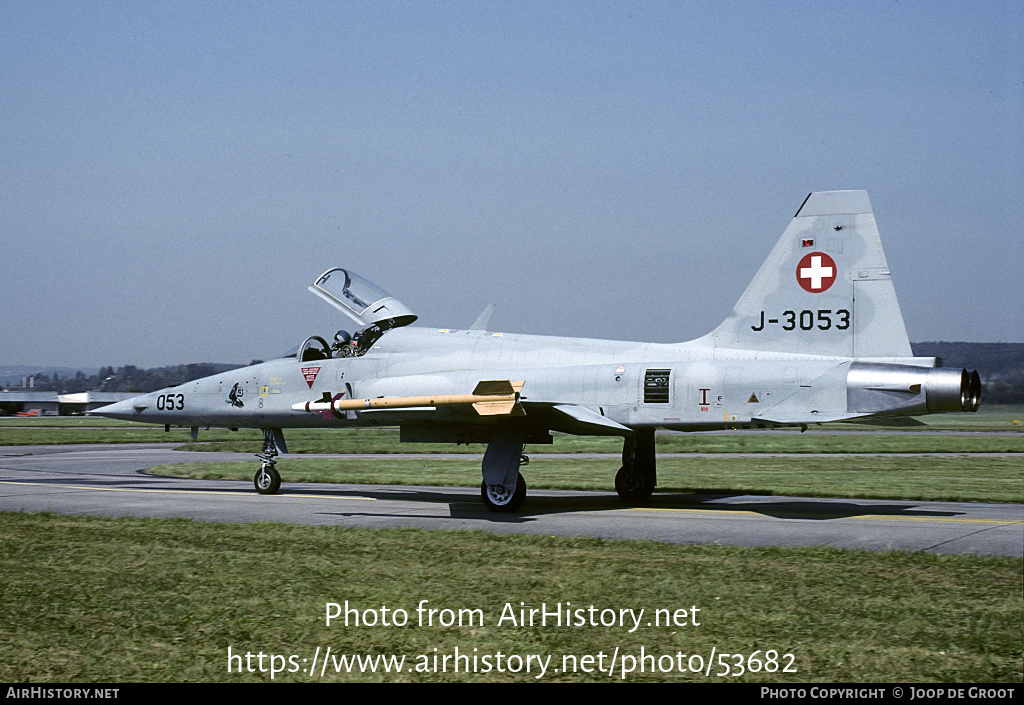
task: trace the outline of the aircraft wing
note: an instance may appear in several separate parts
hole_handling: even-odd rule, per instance
[[[435,419],[442,422],[457,417],[469,422],[482,422],[486,416],[526,417],[531,425],[574,435],[611,435],[626,436],[634,433],[631,429],[589,408],[577,405],[539,402],[522,402],[519,397],[524,381],[496,380],[479,381],[471,393],[399,396],[382,396],[360,399],[325,398],[291,405],[293,410],[313,413],[342,415],[353,411],[364,417],[416,420]]]
[[[585,407],[559,404],[549,408],[561,417],[552,424],[552,428],[559,431],[576,435],[630,435],[634,432],[627,427],[612,420]]]

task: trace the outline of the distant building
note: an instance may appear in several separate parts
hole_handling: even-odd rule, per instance
[[[44,416],[54,416],[59,415],[59,401],[57,392],[33,391],[25,392],[0,392],[0,413],[6,415],[29,414]]]
[[[2,391],[0,395],[0,415],[12,416],[22,414],[41,416],[50,416],[84,414],[103,406],[136,396],[132,393],[89,392],[61,395],[56,392],[36,391],[22,391],[16,392]]]

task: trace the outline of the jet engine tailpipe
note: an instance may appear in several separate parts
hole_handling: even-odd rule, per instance
[[[976,412],[980,402],[980,378],[977,371],[958,370],[954,368],[930,368],[896,364],[874,363],[854,363],[847,374],[847,411],[858,413],[872,413],[893,412],[911,414],[950,411]]]
[[[977,371],[969,371],[962,369],[958,372],[951,368],[940,368],[929,371],[936,376],[934,380],[929,377],[929,384],[926,390],[928,411],[958,411],[973,412],[977,411],[980,401],[980,378]]]

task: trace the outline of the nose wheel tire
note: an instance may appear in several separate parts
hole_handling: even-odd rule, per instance
[[[481,489],[481,495],[485,504],[491,511],[500,512],[513,512],[518,510],[524,503],[527,491],[526,483],[522,475],[518,473],[516,486],[514,491],[510,491],[501,485],[488,485],[482,482]]]
[[[256,473],[254,477],[254,485],[256,490],[261,494],[273,495],[278,492],[281,482],[281,477],[273,465],[264,465]]]

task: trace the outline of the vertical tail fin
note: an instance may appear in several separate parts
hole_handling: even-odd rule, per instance
[[[717,347],[855,357],[912,357],[910,345],[866,190],[810,193],[727,319],[711,335]]]

